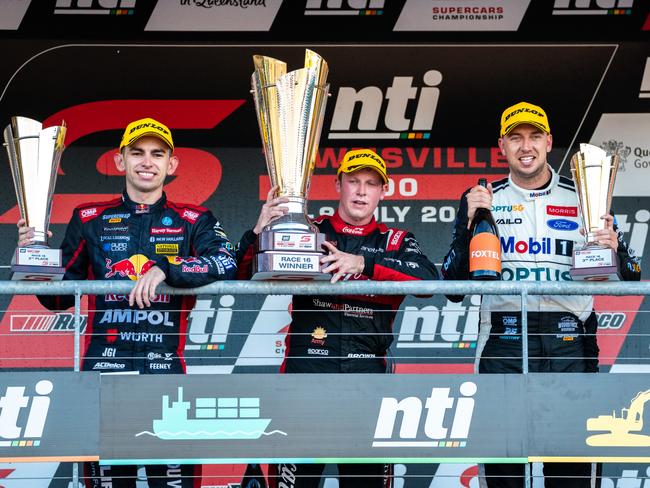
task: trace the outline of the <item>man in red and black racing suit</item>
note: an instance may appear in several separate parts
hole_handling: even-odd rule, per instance
[[[195,296],[155,294],[155,287],[162,282],[174,287],[190,288],[208,284],[216,280],[233,279],[236,273],[236,264],[232,247],[220,224],[209,210],[195,205],[170,203],[162,189],[165,176],[174,172],[178,161],[173,155],[173,142],[168,128],[152,119],[142,119],[128,125],[115,162],[119,170],[126,171],[126,189],[121,197],[111,201],[78,206],[74,211],[61,246],[66,280],[132,280],[137,283],[130,295],[112,294],[89,296],[87,325],[82,370],[107,373],[180,374],[185,372],[183,353],[188,315],[195,302]],[[200,482],[200,468],[189,465],[147,465],[146,469],[150,487],[176,486],[191,487]],[[96,463],[87,463],[87,487],[135,487],[136,466],[100,466]],[[40,296],[41,304],[52,310],[65,310],[74,304],[73,296]],[[21,220],[19,224],[19,245],[27,245],[32,234]]]
[[[373,213],[387,188],[388,178],[384,161],[373,151],[362,149],[346,153],[339,167],[336,185],[340,198],[338,210],[334,215],[320,217],[313,222],[326,237],[329,254],[320,261],[328,265],[323,271],[333,274],[332,283],[340,280],[435,280],[439,278],[435,267],[422,252],[413,234],[408,231],[390,228],[376,222]],[[285,358],[281,368],[282,373],[384,373],[387,369],[385,357],[392,342],[392,323],[404,296],[297,296],[293,297],[292,319],[286,340]],[[255,238],[264,227],[286,211],[286,198],[276,198],[272,187],[255,228],[244,233],[238,247],[239,278],[249,278]],[[274,487],[311,488],[319,485],[324,465],[307,465],[281,464],[269,466],[269,486]],[[339,465],[339,487],[390,487],[391,466],[376,464]]]
[[[489,190],[478,185],[465,192],[461,198],[450,249],[443,262],[442,275],[445,280],[463,280],[469,277],[469,223],[478,207],[491,209],[499,230],[503,280],[532,281],[571,281],[572,252],[583,244],[576,191],[571,179],[559,175],[547,164],[547,154],[553,145],[546,113],[540,107],[522,102],[503,111],[499,146],[503,155],[507,157],[510,169],[509,177],[491,183]],[[552,296],[529,296],[527,303],[529,366],[530,372],[598,372],[597,320],[591,296],[556,295]],[[503,295],[482,296],[479,341],[477,345],[477,364],[479,373],[522,373],[521,304],[519,296]],[[544,463],[545,487],[590,487],[596,468],[587,463]],[[603,216],[607,228],[596,232],[597,244],[617,250],[621,278],[637,282],[640,278],[639,263],[614,227],[613,216]],[[480,471],[489,487],[523,487],[524,466],[513,464],[485,464]],[[463,297],[448,297],[456,302]]]

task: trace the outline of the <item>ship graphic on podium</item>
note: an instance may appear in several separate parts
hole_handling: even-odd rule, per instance
[[[190,418],[191,402],[183,400],[183,387],[178,387],[178,400],[171,402],[169,395],[162,395],[162,418],[153,420],[153,435],[163,440],[184,440],[257,439],[264,435],[276,433],[286,434],[280,431],[265,432],[272,419],[260,418],[260,399],[258,398],[220,397],[196,398],[194,409],[192,413],[194,418]]]

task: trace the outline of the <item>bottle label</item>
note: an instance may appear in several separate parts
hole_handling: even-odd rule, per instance
[[[470,242],[470,251],[469,270],[470,272],[487,270],[501,273],[501,262],[500,243],[497,236],[488,232],[482,232],[474,236]]]

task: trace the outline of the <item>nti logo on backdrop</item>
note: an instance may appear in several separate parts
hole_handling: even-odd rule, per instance
[[[369,86],[359,89],[352,87],[341,87],[338,93],[328,137],[332,139],[429,139],[434,120],[440,92],[439,86],[443,78],[441,71],[431,69],[422,75],[421,87],[413,86],[414,76],[395,76],[390,87]],[[358,118],[354,117],[357,106],[361,106]]]
[[[555,0],[553,11],[553,15],[631,15],[634,0]]]
[[[25,396],[26,386],[7,386],[5,393],[0,399],[0,443],[0,447],[26,447],[39,446],[47,417],[50,401],[49,395],[53,389],[53,384],[48,380],[40,380],[34,387],[36,395],[32,396]],[[21,417],[21,411],[26,407],[26,420],[24,413]]]
[[[57,0],[55,7],[54,14],[99,15],[133,15],[136,2],[136,0]]]
[[[348,16],[363,16],[382,15],[385,2],[384,0],[348,0],[344,2],[341,0],[307,0],[305,11],[305,15],[312,15],[325,16],[334,15],[339,16],[343,15]]]
[[[422,415],[423,403],[421,399],[415,396],[405,398],[401,400],[391,397],[383,397],[374,435],[373,447],[466,447],[475,403],[473,397],[477,391],[477,384],[468,381],[461,384],[459,389],[460,397],[456,398],[450,395],[451,388],[432,388],[430,396],[424,401],[424,407],[427,412],[424,418],[423,433],[430,440],[418,440]],[[399,429],[395,430],[398,415],[401,411],[402,422]]]

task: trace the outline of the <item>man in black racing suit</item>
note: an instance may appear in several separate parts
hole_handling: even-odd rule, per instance
[[[126,295],[112,294],[89,296],[87,325],[82,370],[107,373],[178,374],[186,372],[183,354],[188,314],[195,302],[195,296],[155,294],[156,286],[164,281],[168,285],[188,288],[201,286],[217,280],[232,279],[236,273],[236,264],[229,241],[220,224],[207,208],[186,204],[176,204],[167,200],[162,188],[166,177],[175,171],[179,161],[173,154],[173,142],[169,129],[153,119],[140,119],[128,125],[115,160],[118,170],[126,172],[126,188],[122,196],[112,201],[80,205],[74,211],[61,246],[66,280],[134,280],[136,284],[131,293]],[[200,468],[187,465],[181,466],[151,465],[146,467],[150,487],[176,486],[191,487],[200,479]],[[96,463],[88,463],[86,468],[89,486],[93,488],[135,486],[136,466],[100,466]],[[41,304],[52,310],[65,310],[74,304],[74,296],[40,296]],[[21,219],[19,223],[19,246],[29,245],[33,232]]]
[[[373,151],[362,149],[347,152],[339,166],[336,188],[340,196],[338,211],[332,216],[321,216],[313,222],[326,235],[328,255],[320,260],[326,266],[323,271],[333,274],[332,283],[341,280],[434,280],[439,278],[435,267],[422,252],[414,236],[408,231],[390,228],[376,222],[373,213],[387,190],[388,178],[384,161]],[[392,340],[392,325],[403,296],[294,296],[292,319],[286,341],[285,358],[280,371],[287,373],[383,373],[387,370],[385,357]],[[255,239],[265,226],[286,212],[287,198],[275,197],[276,188],[272,188],[255,227],[244,234],[238,247],[239,278],[249,278]],[[269,466],[269,483],[271,487],[313,488],[319,485],[324,465],[304,465],[282,464]],[[391,467],[379,464],[365,464],[347,465],[339,464],[339,487],[390,487]]]
[[[578,200],[572,180],[557,174],[547,163],[547,154],[553,146],[547,115],[540,107],[522,102],[504,110],[502,117],[499,147],[508,160],[510,171],[509,177],[492,183],[487,189],[477,185],[464,193],[460,202],[450,250],[443,261],[442,278],[449,280],[469,279],[469,225],[477,208],[491,208],[501,237],[502,280],[540,281],[571,281],[572,252],[585,241],[580,231]],[[593,296],[528,296],[529,368],[531,372],[598,372],[597,319],[593,307]],[[482,298],[477,356],[479,373],[522,373],[521,317],[519,297],[489,295]],[[586,463],[544,463],[545,487],[590,487],[594,473],[591,465]],[[606,222],[606,228],[595,233],[597,243],[617,251],[621,275],[624,280],[640,280],[639,262],[630,252],[620,233],[616,232],[612,215],[602,217]],[[481,470],[489,487],[523,487],[524,465],[498,464],[485,464]],[[456,302],[463,297],[448,297]]]

